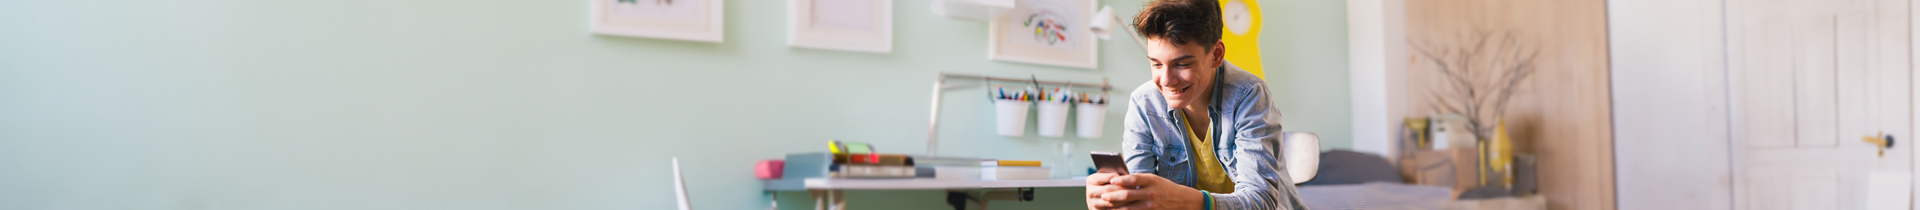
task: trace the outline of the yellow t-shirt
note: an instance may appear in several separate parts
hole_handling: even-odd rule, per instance
[[[1234,190],[1234,183],[1225,171],[1223,165],[1218,159],[1211,140],[1214,140],[1211,135],[1213,131],[1210,124],[1205,136],[1196,135],[1191,125],[1187,128],[1192,154],[1191,159],[1195,167],[1196,189],[1203,190],[1214,193],[1232,193]],[[1185,119],[1183,115],[1180,119]]]

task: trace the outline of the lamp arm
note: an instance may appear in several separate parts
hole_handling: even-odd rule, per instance
[[[1127,32],[1129,36],[1133,38],[1134,42],[1143,50],[1147,49],[1144,41],[1134,30],[1131,24],[1120,24],[1123,29]],[[1123,23],[1121,19],[1116,16],[1108,16],[1114,19],[1115,23]]]

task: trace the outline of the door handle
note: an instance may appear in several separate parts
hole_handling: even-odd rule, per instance
[[[1895,143],[1895,139],[1892,135],[1888,134],[1881,133],[1874,136],[1863,136],[1862,141],[1875,145],[1878,152],[1879,156],[1884,156],[1885,150],[1892,148]]]

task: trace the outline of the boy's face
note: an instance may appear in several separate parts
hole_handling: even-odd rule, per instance
[[[1203,100],[1203,94],[1212,86],[1216,71],[1223,63],[1224,45],[1216,41],[1208,44],[1213,45],[1211,51],[1201,44],[1179,44],[1169,40],[1150,38],[1147,41],[1146,51],[1151,66],[1152,80],[1171,107],[1176,108],[1185,108],[1197,101]]]

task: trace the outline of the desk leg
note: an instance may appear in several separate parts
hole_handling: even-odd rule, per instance
[[[814,210],[825,210],[825,205],[826,203],[824,199],[824,192],[820,190],[809,190],[809,195],[813,198],[814,202]]]
[[[828,198],[831,202],[829,210],[846,210],[845,203],[845,198],[846,196],[844,190],[832,190]]]

